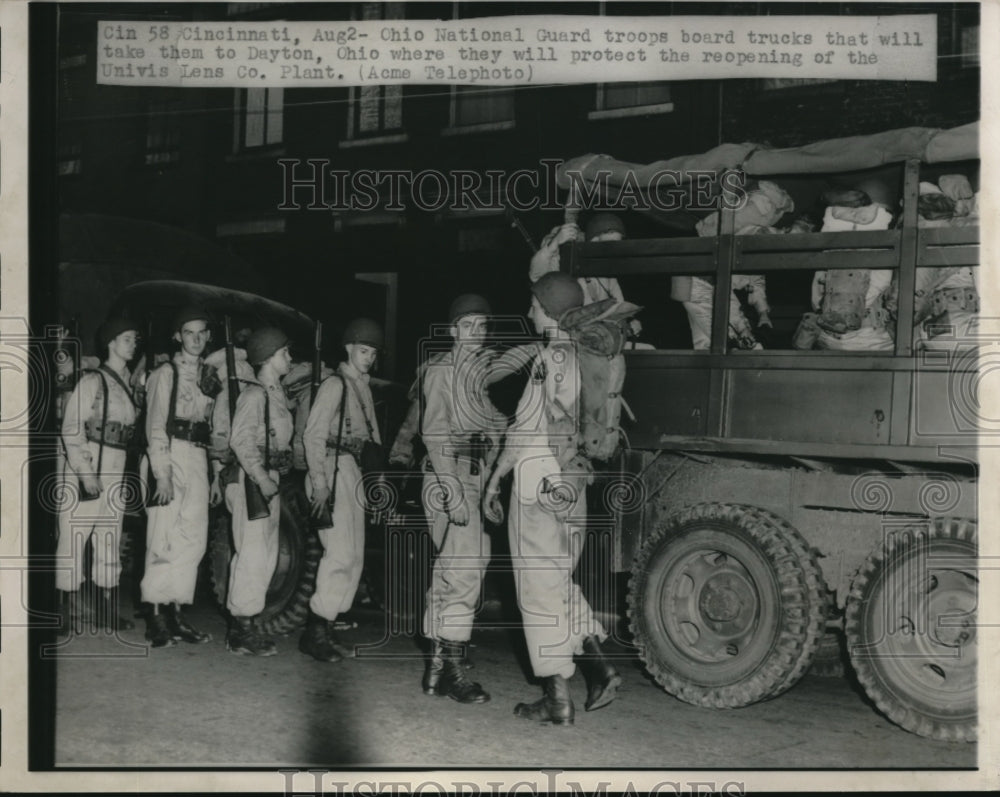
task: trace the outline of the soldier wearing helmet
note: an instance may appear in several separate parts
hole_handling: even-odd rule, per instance
[[[225,498],[231,515],[234,552],[230,569],[226,604],[233,622],[227,637],[227,650],[240,655],[270,656],[276,653],[274,642],[262,635],[254,620],[264,608],[267,590],[277,563],[281,506],[279,479],[291,471],[292,460],[291,441],[294,423],[281,382],[292,366],[288,337],[279,329],[267,327],[254,331],[246,344],[247,358],[257,377],[244,384],[236,403],[229,443],[239,465],[236,482],[227,484]],[[247,497],[247,479],[256,485],[267,504],[267,515],[251,518]]]
[[[592,215],[582,232],[575,223],[567,223],[555,228],[544,238],[540,247],[530,261],[529,277],[533,283],[545,274],[561,270],[559,249],[562,244],[578,240],[593,243],[624,240],[626,236],[625,226],[618,214],[599,212]],[[615,277],[580,277],[578,281],[583,292],[583,305],[610,299],[620,302],[625,301],[620,285]],[[638,336],[643,328],[639,319],[630,319],[629,324],[633,336]]]
[[[540,701],[515,706],[515,715],[526,719],[563,725],[574,724],[574,708],[567,681],[575,673],[574,657],[578,657],[589,689],[585,710],[599,709],[612,701],[621,682],[619,674],[604,658],[599,644],[607,635],[572,576],[582,549],[579,532],[586,522],[585,490],[590,478],[590,466],[579,450],[579,418],[580,376],[574,344],[557,323],[565,313],[584,304],[583,290],[575,279],[561,272],[549,272],[534,283],[529,318],[548,342],[536,359],[502,452],[483,496],[487,517],[498,523],[503,517],[498,500],[500,480],[513,469],[515,475],[508,520],[508,532],[519,605],[525,619],[524,632],[534,674],[543,680],[544,696]]]
[[[190,307],[180,310],[174,321],[174,339],[181,347],[171,360],[157,368],[149,377],[146,426],[149,465],[155,484],[148,515],[145,571],[141,584],[142,600],[152,606],[147,621],[146,637],[154,647],[170,646],[181,640],[195,645],[208,642],[212,637],[191,626],[181,614],[180,606],[193,602],[199,564],[206,550],[208,528],[209,486],[207,448],[210,444],[212,410],[215,398],[203,392],[205,363],[202,356],[211,337],[208,313],[200,308]]]
[[[502,414],[492,405],[485,389],[493,361],[492,352],[483,348],[491,307],[485,298],[476,294],[464,294],[454,299],[449,310],[449,332],[455,343],[449,351],[433,356],[422,369],[419,381],[422,401],[420,429],[427,453],[424,463],[424,508],[437,554],[427,595],[423,632],[432,644],[422,683],[424,694],[446,696],[462,703],[482,703],[491,699],[487,692],[466,677],[462,663],[470,639],[484,574],[490,558],[490,539],[483,526],[480,499],[493,443],[505,424]]]
[[[134,435],[137,412],[136,399],[130,384],[129,362],[135,353],[139,325],[126,319],[109,319],[100,329],[100,341],[108,355],[98,370],[82,372],[64,408],[61,431],[65,454],[62,474],[70,488],[67,494],[74,495],[79,488],[79,502],[67,502],[59,507],[56,557],[72,565],[57,570],[56,579],[63,630],[73,633],[87,616],[78,592],[84,581],[84,553],[88,539],[93,537],[92,578],[99,592],[95,599],[98,625],[109,633],[133,628],[132,621],[118,616],[118,584],[121,572],[119,557],[120,537],[124,518],[123,497],[126,450]]]
[[[348,323],[342,339],[347,355],[334,374],[322,383],[310,410],[304,433],[304,445],[308,471],[307,490],[310,496],[312,516],[325,525],[318,531],[324,552],[318,567],[315,591],[310,601],[310,616],[299,646],[300,651],[324,662],[335,662],[353,655],[336,637],[334,624],[338,616],[350,609],[359,585],[364,564],[365,507],[359,499],[362,476],[360,462],[365,443],[380,446],[381,442],[369,380],[379,350],[384,348],[384,335],[380,326],[372,319],[360,318]],[[332,499],[332,513],[327,511]]]

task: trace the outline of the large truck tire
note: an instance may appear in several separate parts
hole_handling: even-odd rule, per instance
[[[641,657],[650,673],[667,692],[690,704],[715,708],[739,708],[782,693],[799,680],[808,668],[824,631],[827,611],[826,589],[816,557],[798,532],[779,517],[752,506],[710,503],[686,508],[663,521],[637,554],[633,566],[628,593],[630,626]]]
[[[890,532],[863,565],[851,586],[846,607],[846,632],[849,655],[859,682],[880,711],[900,727],[919,735],[940,740],[972,742],[977,739],[977,656],[976,611],[978,598],[977,555],[977,524],[971,520],[939,518]]]
[[[267,592],[265,607],[259,617],[260,628],[267,634],[288,634],[303,626],[308,616],[310,599],[315,589],[316,572],[323,552],[318,536],[309,521],[309,512],[302,474],[295,473],[281,479],[281,511],[278,561]],[[225,610],[228,588],[230,563],[233,553],[230,518],[225,510],[217,510],[213,513],[212,534],[210,552],[213,589],[220,606]]]

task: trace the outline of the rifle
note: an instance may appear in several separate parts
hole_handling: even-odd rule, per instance
[[[518,217],[513,212],[510,208],[507,208],[506,215],[510,223],[512,228],[516,229],[521,235],[533,254],[537,252],[538,248],[532,237]]]
[[[321,357],[322,335],[322,322],[317,320],[314,338],[314,352],[310,396],[310,408],[315,402],[316,397],[321,381],[321,376],[322,362]]]
[[[236,370],[235,350],[232,334],[230,317],[227,315],[224,320],[226,362],[228,390],[228,403],[230,426],[230,435],[235,414],[239,385]],[[244,484],[247,514],[248,520],[256,520],[268,517],[270,513],[267,501],[258,485],[244,472]],[[269,442],[265,434],[265,452]],[[265,423],[267,426],[267,409],[265,405]],[[265,470],[269,464],[265,461]]]

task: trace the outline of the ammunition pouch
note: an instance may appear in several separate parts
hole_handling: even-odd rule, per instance
[[[265,452],[264,447],[260,446],[258,450],[265,461],[265,468],[272,469],[278,471],[279,475],[285,476],[291,471],[293,463],[293,453],[291,449],[280,451]]]
[[[362,438],[350,437],[332,438],[327,438],[326,446],[329,451],[334,451],[340,454],[350,454],[360,463],[361,450],[365,442]]]
[[[201,446],[207,447],[210,443],[210,426],[208,422],[174,418],[166,424],[167,435],[173,439],[183,440]]]
[[[117,421],[109,421],[103,425],[103,438],[102,436],[102,424],[89,419],[85,423],[85,431],[87,439],[92,442],[105,445],[111,448],[122,450],[127,449],[132,441],[136,431],[136,425],[127,425]]]

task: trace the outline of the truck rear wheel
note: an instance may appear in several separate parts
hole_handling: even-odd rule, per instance
[[[846,607],[846,630],[849,654],[859,682],[880,711],[896,724],[916,734],[940,740],[973,741],[977,738],[976,670],[977,666],[976,616],[978,584],[976,565],[977,527],[974,521],[939,517],[925,526],[910,526],[891,532],[865,562],[852,584]]]
[[[796,530],[774,514],[749,506],[711,503],[694,506],[669,517],[643,546],[633,564],[629,593],[629,616],[635,643],[650,674],[671,694],[691,704],[716,708],[742,707],[785,692],[805,674],[822,636],[826,618],[826,588],[814,555]]]
[[[265,607],[258,619],[263,632],[274,634],[287,634],[302,626],[308,617],[309,601],[315,589],[316,572],[323,552],[321,544],[308,519],[308,502],[304,493],[302,476],[296,473],[281,479],[281,511],[278,561],[267,592]],[[221,606],[225,608],[228,589],[230,563],[233,553],[229,514],[223,510],[216,513],[211,544],[211,569],[214,592]]]

